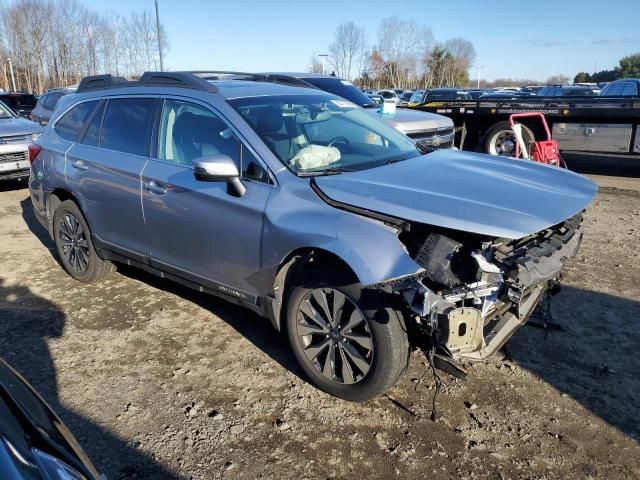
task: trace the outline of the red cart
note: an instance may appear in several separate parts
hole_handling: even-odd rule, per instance
[[[530,113],[518,113],[510,115],[509,122],[513,131],[516,136],[516,141],[515,158],[520,158],[522,153],[523,158],[532,160],[537,162],[567,168],[562,158],[556,141],[551,138],[551,134],[544,114],[540,112],[532,112]],[[546,140],[534,141],[530,146],[528,151],[522,151],[524,144],[522,140],[522,136],[518,134],[514,128],[516,124],[516,119],[525,118],[531,118],[536,117],[540,118],[546,134]]]

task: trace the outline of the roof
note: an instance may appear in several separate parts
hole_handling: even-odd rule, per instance
[[[344,80],[340,77],[328,74],[317,73],[301,72],[261,72],[262,74],[271,75],[275,75],[288,76],[296,78],[327,78],[339,80]]]
[[[462,92],[467,93],[462,89],[447,87],[443,87],[441,88],[434,88],[429,90],[429,93],[448,92]]]
[[[122,89],[135,93],[155,93],[160,89],[186,88],[202,92],[217,94],[227,99],[271,95],[304,94],[321,94],[316,88],[307,88],[276,83],[270,81],[259,74],[248,74],[236,72],[197,72],[145,72],[139,79],[131,80],[120,77],[114,77],[108,74],[88,77],[83,78],[77,90],[80,95],[86,92],[103,91],[107,89],[120,93]],[[254,76],[253,80],[243,80],[242,76]],[[219,79],[221,73],[224,79]]]
[[[218,94],[228,99],[275,95],[307,94],[314,95],[326,95],[328,93],[314,88],[308,88],[285,85],[270,82],[237,80],[210,80],[209,82],[218,88]]]

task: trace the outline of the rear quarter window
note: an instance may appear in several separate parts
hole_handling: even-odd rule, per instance
[[[627,82],[624,86],[622,93],[623,96],[637,96],[638,94],[637,88],[635,84],[631,82]]]
[[[67,141],[76,142],[86,122],[98,103],[97,99],[96,101],[89,101],[78,104],[72,108],[55,123],[54,130],[60,137]]]

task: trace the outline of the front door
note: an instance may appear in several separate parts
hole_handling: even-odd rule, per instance
[[[251,276],[261,267],[260,248],[264,209],[269,195],[273,188],[263,166],[232,132],[224,121],[210,109],[202,105],[168,98],[164,103],[158,130],[157,159],[151,159],[144,168],[142,176],[142,204],[150,245],[151,262],[156,267],[233,296],[249,301],[255,301],[256,288],[252,285]],[[225,153],[236,161],[244,176],[245,196],[238,197],[228,194],[226,183],[198,181],[193,175],[192,162],[196,157]]]

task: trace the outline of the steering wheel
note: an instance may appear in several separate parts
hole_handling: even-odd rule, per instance
[[[342,136],[336,136],[329,142],[327,146],[330,147],[331,147],[336,143],[340,141],[348,145],[350,143],[348,139],[346,137]]]

